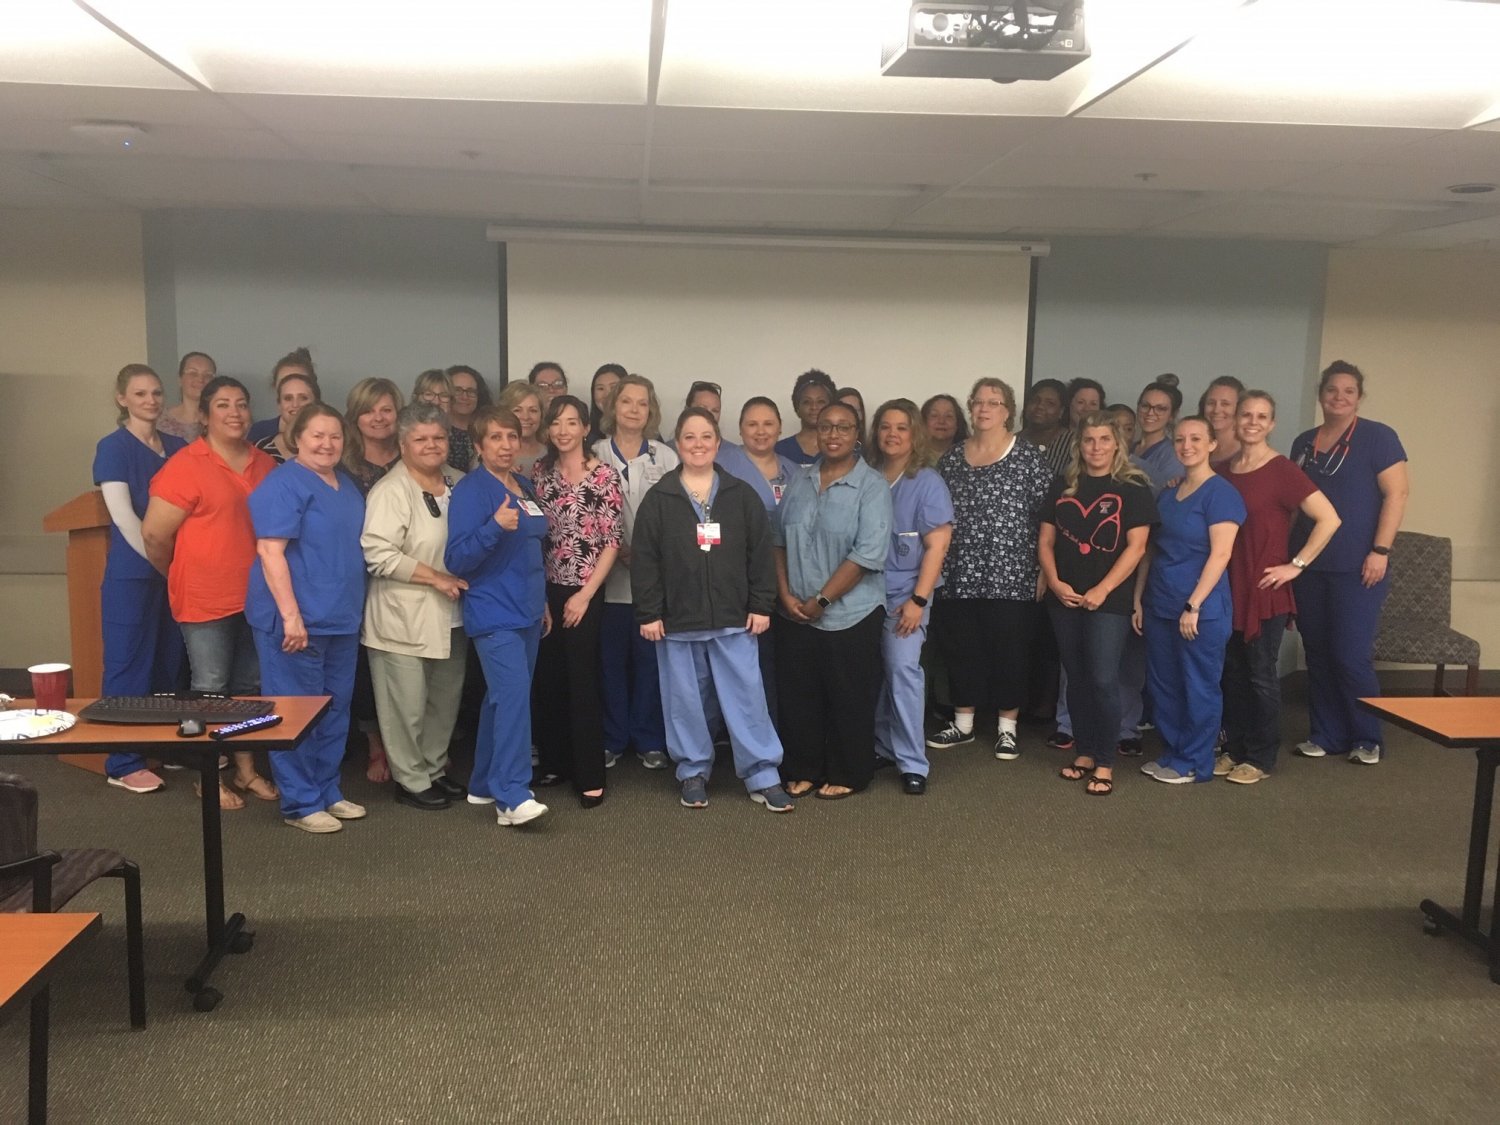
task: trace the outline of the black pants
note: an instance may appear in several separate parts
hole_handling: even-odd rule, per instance
[[[547,584],[545,590],[552,621],[551,632],[540,641],[532,697],[533,732],[537,742],[541,773],[554,773],[569,779],[580,793],[604,788],[605,778],[601,700],[599,683],[602,595],[595,595],[582,620],[575,627],[563,628],[564,603],[581,588]]]
[[[1242,632],[1234,632],[1228,642],[1222,682],[1227,751],[1235,763],[1248,762],[1267,772],[1275,768],[1279,750],[1281,701],[1279,669],[1279,655],[1288,617],[1283,614],[1261,622],[1261,633],[1252,641],[1247,643]]]
[[[773,619],[780,727],[784,751],[781,773],[786,782],[809,781],[860,790],[868,786],[873,772],[875,717],[883,677],[880,649],[885,612],[882,606],[851,627],[836,631],[822,630],[778,616]]]
[[[956,708],[974,708],[982,712],[1016,710],[1022,704],[1027,687],[1028,654],[1032,625],[1035,618],[1034,601],[995,599],[952,599],[941,597],[934,605],[933,622],[949,672],[952,702]]]
[[[1032,613],[1032,632],[1028,663],[1028,685],[1023,704],[1023,713],[1038,718],[1050,720],[1054,718],[1057,710],[1060,681],[1061,661],[1056,635],[1048,618],[1048,608],[1042,603],[1035,603]]]

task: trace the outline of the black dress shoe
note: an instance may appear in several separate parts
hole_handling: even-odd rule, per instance
[[[465,798],[468,791],[466,787],[445,775],[440,775],[431,781],[432,789],[443,796],[453,800]]]
[[[903,793],[907,795],[924,795],[927,789],[927,780],[924,776],[913,773],[902,773],[901,780]]]
[[[895,761],[878,754],[875,754],[873,769],[877,771],[888,768],[892,768],[896,765]]]
[[[605,799],[605,794],[601,793],[597,795],[580,794],[579,798],[581,806],[585,809],[597,808],[603,804]]]
[[[395,791],[395,797],[398,802],[413,808],[424,810],[436,810],[449,808],[450,800],[435,788],[430,788],[420,792],[413,792],[397,785]]]

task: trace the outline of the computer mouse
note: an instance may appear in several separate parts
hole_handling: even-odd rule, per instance
[[[194,737],[204,735],[206,728],[204,722],[194,718],[187,718],[180,721],[177,731],[178,737]]]

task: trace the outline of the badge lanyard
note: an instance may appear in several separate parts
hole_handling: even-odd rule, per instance
[[[701,518],[695,528],[697,544],[700,550],[706,553],[721,542],[721,532],[720,525],[712,520],[711,505],[713,490],[711,485],[709,495],[700,499],[697,495],[689,490],[689,495]]]

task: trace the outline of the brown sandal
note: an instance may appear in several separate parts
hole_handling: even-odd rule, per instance
[[[245,808],[244,801],[234,793],[221,781],[219,785],[219,808],[224,811],[235,811]],[[200,782],[194,784],[195,795],[202,799],[202,786]]]
[[[817,786],[809,781],[795,781],[789,783],[784,787],[789,796],[796,798],[805,797],[811,794]],[[794,788],[800,786],[803,788]]]
[[[264,801],[279,801],[279,790],[267,779],[256,773],[248,782],[235,777],[232,783],[235,789]]]

